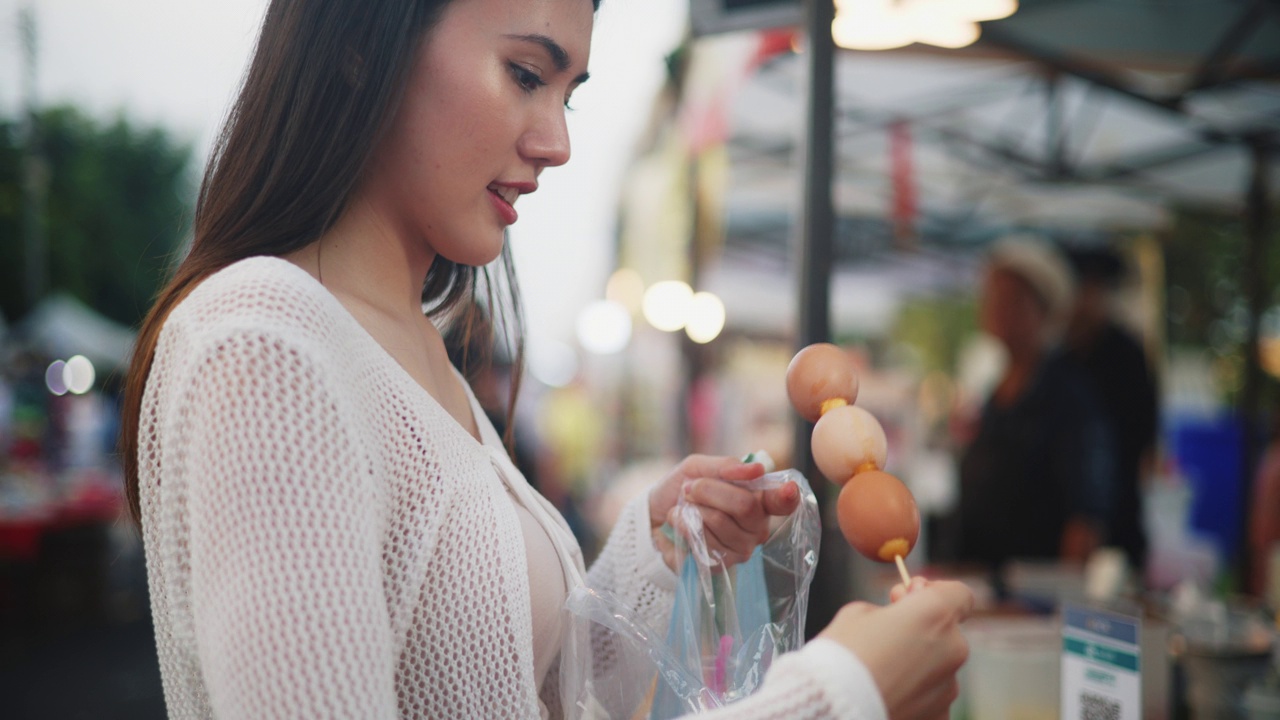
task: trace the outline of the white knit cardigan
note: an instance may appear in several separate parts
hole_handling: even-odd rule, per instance
[[[521,528],[504,482],[519,486],[518,497],[536,496],[510,464],[481,412],[486,444],[478,443],[397,364],[328,291],[308,274],[281,258],[259,257],[238,262],[207,279],[174,309],[163,327],[142,405],[139,452],[142,523],[156,637],[168,713],[172,718],[538,718],[539,691],[534,687],[529,586]],[[778,659],[757,695],[710,715],[745,718],[884,718],[884,708],[869,674],[856,657],[828,640]],[[653,628],[666,628],[675,580],[651,543],[645,498],[628,505],[586,583],[612,592]],[[580,552],[559,515],[538,496],[544,528],[558,545],[569,582],[582,582]],[[590,669],[598,683],[648,681],[610,676],[625,649],[593,635]],[[586,713],[627,719],[635,708],[592,708]],[[554,690],[543,691],[549,707],[560,708]]]

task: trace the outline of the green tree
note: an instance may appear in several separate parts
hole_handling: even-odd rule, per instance
[[[1176,212],[1173,222],[1163,238],[1167,300],[1167,323],[1168,341],[1171,347],[1204,348],[1214,359],[1215,372],[1228,402],[1235,402],[1243,378],[1244,352],[1247,331],[1248,309],[1244,285],[1246,232],[1243,220],[1238,214],[1183,208]],[[1269,281],[1262,332],[1266,336],[1274,336],[1280,328],[1280,285],[1274,281],[1280,277],[1280,252],[1275,252],[1280,239],[1280,228],[1275,229],[1265,243],[1261,271]],[[1278,393],[1274,378],[1264,377],[1264,406],[1270,406]]]
[[[973,297],[968,294],[939,296],[921,296],[908,299],[900,309],[891,332],[893,340],[913,347],[919,354],[925,371],[939,371],[953,376],[958,369],[960,353],[966,343],[977,331],[977,309]]]
[[[49,172],[43,221],[48,292],[67,292],[113,320],[132,326],[139,323],[189,231],[193,192],[191,149],[160,128],[139,127],[122,118],[104,124],[69,106],[46,109],[38,114],[39,142]],[[0,311],[10,323],[19,320],[31,309],[26,292],[22,178],[23,147],[20,126],[16,120],[0,120]]]

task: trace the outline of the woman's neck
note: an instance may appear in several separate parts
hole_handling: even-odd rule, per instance
[[[423,242],[414,242],[402,228],[397,227],[367,199],[356,196],[342,216],[320,239],[287,258],[310,273],[333,294],[355,300],[382,314],[395,318],[422,317],[421,291],[435,255]]]

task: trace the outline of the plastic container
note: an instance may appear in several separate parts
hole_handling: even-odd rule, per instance
[[[1264,679],[1250,685],[1246,691],[1242,703],[1248,720],[1280,720],[1280,640],[1273,643],[1271,670]],[[1280,615],[1277,615],[1277,629],[1280,630]]]
[[[1194,720],[1243,720],[1247,717],[1244,702],[1245,690],[1264,679],[1270,667],[1274,636],[1264,617],[1254,609],[1226,608],[1208,617],[1183,622],[1180,631],[1180,661],[1185,671],[1187,704]]]
[[[1140,674],[1143,718],[1147,720],[1166,720],[1171,717],[1173,674],[1171,659],[1168,652],[1171,630],[1169,624],[1161,619],[1148,616],[1142,618],[1141,635],[1141,665]]]
[[[991,618],[972,621],[965,632],[970,644],[970,656],[963,678],[964,715],[972,720],[1056,720],[1059,715],[1061,631],[1057,620],[1052,618]]]

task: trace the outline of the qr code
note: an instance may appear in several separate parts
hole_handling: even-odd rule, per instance
[[[1101,696],[1088,693],[1081,693],[1081,711],[1079,720],[1118,720],[1121,716],[1121,704]]]

